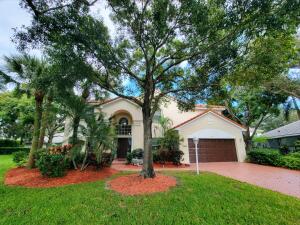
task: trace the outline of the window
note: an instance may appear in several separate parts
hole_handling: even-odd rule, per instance
[[[124,117],[122,117],[119,121],[119,125],[128,125],[128,119]]]

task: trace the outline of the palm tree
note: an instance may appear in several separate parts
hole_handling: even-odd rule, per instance
[[[49,65],[43,60],[25,54],[25,55],[6,57],[4,57],[5,63],[5,67],[6,71],[0,71],[0,76],[8,83],[16,83],[18,88],[22,84],[26,84],[27,91],[31,92],[35,99],[35,106],[34,127],[31,150],[29,154],[28,167],[30,168],[34,167],[34,156],[36,151],[38,147],[40,132],[43,109],[42,109],[44,98],[50,85],[51,81],[49,74]]]

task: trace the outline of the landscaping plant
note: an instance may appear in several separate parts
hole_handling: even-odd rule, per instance
[[[256,150],[251,150],[248,154],[248,159],[250,162],[265,165],[277,166],[284,167],[291,169],[293,169],[300,170],[300,155],[298,152],[286,154],[281,154],[279,150],[273,149],[254,149]]]
[[[13,160],[17,165],[17,166],[21,167],[19,166],[23,166],[27,163],[28,157],[28,152],[20,151],[16,152],[14,152],[13,155]]]
[[[65,156],[61,154],[53,154],[46,152],[48,153],[41,154],[39,159],[37,160],[36,164],[38,168],[43,176],[52,177],[60,177],[64,176],[67,168],[67,162]]]

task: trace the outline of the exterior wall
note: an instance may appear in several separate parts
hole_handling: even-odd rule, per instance
[[[136,104],[124,99],[116,99],[116,100],[103,105],[96,109],[96,113],[98,110],[98,112],[102,111],[104,113],[105,117],[107,120],[113,116],[116,115],[116,119],[118,122],[118,118],[125,115],[126,115],[127,118],[129,113],[130,117],[130,120],[129,120],[132,126],[132,137],[131,135],[132,141],[132,150],[138,148],[143,148],[143,132],[142,113],[141,108],[137,105]]]
[[[220,138],[227,139],[234,139],[235,141],[237,156],[239,162],[243,162],[246,157],[245,145],[243,139],[242,133],[242,129],[220,118],[213,113],[208,113],[178,128],[179,134],[184,140],[180,146],[180,150],[184,152],[184,159],[183,163],[189,164],[188,138],[194,138],[192,137],[203,138],[209,138],[216,139]]]
[[[173,126],[176,126],[189,119],[197,115],[206,111],[207,109],[208,108],[200,107],[196,107],[195,110],[187,111],[187,112],[179,110],[177,102],[173,100],[170,100],[170,101],[166,103],[161,106],[161,113],[163,116],[168,118],[172,120],[173,122]],[[222,107],[218,107],[220,108],[214,108],[214,112],[215,110],[218,114],[222,114],[220,113],[225,109]]]

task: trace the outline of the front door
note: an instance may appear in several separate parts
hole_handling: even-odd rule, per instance
[[[131,147],[130,145],[130,141],[129,138],[118,138],[118,143],[117,154],[117,158],[126,158],[128,150],[129,152]]]

